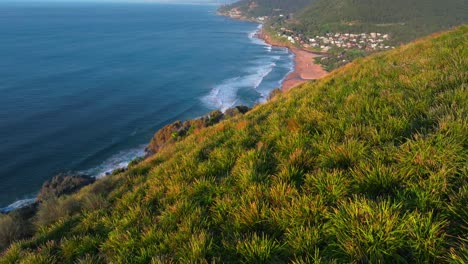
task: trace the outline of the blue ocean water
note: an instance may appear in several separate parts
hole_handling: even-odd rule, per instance
[[[278,87],[292,67],[292,56],[286,49],[271,47],[253,36],[259,24],[231,20],[216,15],[216,6],[147,4],[120,4],[0,3],[0,208],[21,199],[34,197],[44,181],[62,171],[83,171],[98,176],[119,166],[125,166],[131,159],[143,154],[143,150],[156,130],[173,121],[198,117],[214,109],[225,109],[236,104],[252,105],[262,101],[273,88]]]

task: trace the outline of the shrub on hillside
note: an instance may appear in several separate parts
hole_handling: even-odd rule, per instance
[[[0,252],[5,249],[14,241],[22,238],[26,236],[31,230],[28,223],[17,217],[10,215],[0,215]]]
[[[39,225],[48,225],[60,219],[73,214],[81,210],[81,203],[73,196],[66,196],[68,197],[57,198],[53,198],[45,201],[40,204],[38,211],[36,215],[36,223]]]
[[[274,88],[276,89],[272,90],[268,96],[268,100],[271,100],[276,97],[283,93],[283,91],[279,88]]]

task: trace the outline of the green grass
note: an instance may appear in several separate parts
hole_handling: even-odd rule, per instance
[[[255,107],[251,112],[224,121],[211,127],[193,131],[190,135],[165,146],[153,157],[133,165],[128,171],[108,177],[82,189],[79,193],[61,198],[53,204],[45,202],[33,221],[37,230],[32,237],[12,243],[0,258],[0,263],[206,263],[222,262],[245,263],[467,263],[468,205],[468,121],[468,27],[464,26],[450,32],[436,35],[389,52],[374,55],[357,61],[333,72],[326,78],[297,87],[286,93],[276,95],[268,103]]]

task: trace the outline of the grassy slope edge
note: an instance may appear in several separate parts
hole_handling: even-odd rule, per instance
[[[153,157],[119,175],[109,177],[83,189],[77,194],[41,206],[38,219],[43,219],[34,238],[12,244],[0,259],[0,263],[113,263],[230,262],[263,263],[269,262],[318,263],[380,262],[461,263],[468,261],[467,233],[468,171],[467,163],[468,103],[468,26],[463,26],[448,33],[438,34],[394,50],[358,60],[321,80],[305,84],[274,98],[269,103],[255,107],[251,112],[200,131],[173,145],[165,147]]]

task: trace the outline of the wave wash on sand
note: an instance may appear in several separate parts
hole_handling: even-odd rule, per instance
[[[259,25],[256,30],[247,33],[251,42],[257,45],[263,46],[268,53],[266,56],[260,56],[252,58],[250,65],[244,69],[244,75],[226,79],[212,88],[209,94],[201,98],[202,101],[207,107],[224,111],[229,108],[241,104],[245,104],[240,97],[241,91],[254,91],[261,97],[255,103],[264,103],[270,92],[274,89],[282,86],[287,76],[294,71],[293,54],[285,47],[272,46],[259,37],[258,39],[258,34],[262,29],[262,25]],[[287,73],[279,79],[272,82],[265,81],[273,71],[278,68],[287,68]],[[279,62],[284,59],[285,54],[291,62],[279,64]]]

